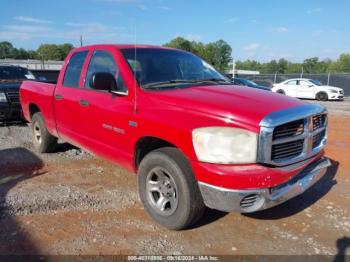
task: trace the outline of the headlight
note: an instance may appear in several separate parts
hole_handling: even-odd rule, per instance
[[[333,93],[338,93],[338,91],[336,90],[330,90],[332,94]]]
[[[258,138],[257,134],[243,129],[226,127],[206,127],[204,128],[200,128],[193,130],[192,135],[193,143],[196,154],[199,161],[222,164],[255,163],[257,156],[257,144]]]
[[[7,99],[5,93],[1,93],[0,91],[0,102],[7,102]]]

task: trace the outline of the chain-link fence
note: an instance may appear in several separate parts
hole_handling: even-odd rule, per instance
[[[350,96],[350,73],[345,73],[341,74],[303,74],[302,77],[307,78],[314,79],[322,82],[323,84],[338,87],[344,89],[345,96]],[[238,77],[246,78],[255,82],[262,85],[270,87],[275,83],[279,83],[292,78],[299,78],[302,76],[299,74],[271,74],[249,75],[241,75],[241,73]]]
[[[344,90],[345,96],[350,96],[350,73],[344,73],[342,74],[303,74],[302,78],[308,78],[318,80],[322,82],[323,84],[343,88]],[[279,83],[292,78],[300,78],[301,74],[270,74],[248,75],[243,75],[241,74],[236,76],[238,77],[246,78],[264,86],[271,87],[275,83]],[[57,80],[59,71],[34,70],[33,71],[34,75],[39,76],[45,76],[48,80],[53,81]]]

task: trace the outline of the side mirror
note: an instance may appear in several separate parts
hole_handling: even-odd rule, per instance
[[[117,85],[116,81],[114,77],[111,73],[103,72],[97,72],[92,75],[90,79],[90,86],[96,90],[104,91],[108,91],[117,90]]]

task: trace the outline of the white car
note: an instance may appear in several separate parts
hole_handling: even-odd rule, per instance
[[[290,79],[285,81],[278,84],[274,84],[271,90],[274,92],[287,95],[293,97],[309,99],[316,99],[321,101],[334,100],[343,100],[344,96],[344,92],[343,89],[336,87],[324,85],[318,81],[310,79],[299,78],[297,79]]]

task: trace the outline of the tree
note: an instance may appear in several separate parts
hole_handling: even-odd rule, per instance
[[[212,43],[204,44],[200,42],[192,41],[187,40],[181,37],[178,37],[165,44],[163,46],[180,49],[191,52],[197,55],[206,61],[219,70],[223,71],[228,69],[230,61],[232,61],[231,56],[232,49],[225,41],[221,40]]]
[[[336,67],[339,73],[340,72],[350,72],[350,54],[341,54],[337,62],[336,63]]]
[[[13,46],[10,42],[4,41],[5,42],[0,42],[0,59],[11,58],[13,58],[14,53],[14,49],[15,50]]]
[[[276,60],[272,60],[266,64],[265,67],[266,72],[273,73],[278,73],[279,67],[279,66]]]
[[[59,60],[64,60],[65,58],[74,47],[72,44],[68,43],[64,43],[64,44],[58,46],[58,47],[61,51],[61,59]]]
[[[63,55],[63,51],[57,45],[53,44],[41,44],[37,50],[38,57],[42,60],[62,60]]]
[[[317,57],[312,57],[314,58],[309,58],[304,60],[303,64],[304,68],[304,72],[307,73],[317,73],[318,69],[319,58]]]
[[[218,56],[218,60],[216,66],[219,70],[223,71],[228,69],[229,63],[232,62],[232,49],[224,40],[220,40],[214,43],[214,45]]]
[[[185,39],[181,37],[178,37],[172,40],[168,43],[164,44],[165,47],[175,48],[180,49],[191,52],[193,51],[192,43],[188,40]]]
[[[258,61],[252,60],[247,60],[245,61],[236,61],[236,68],[239,69],[244,70],[248,70],[261,71],[262,70],[262,66]]]
[[[283,59],[279,59],[278,63],[278,67],[277,72],[281,74],[287,73],[286,72],[289,64],[287,60],[282,58]]]

